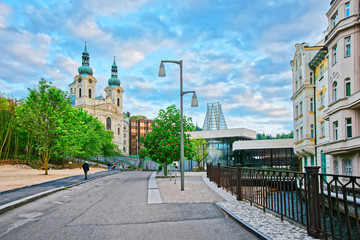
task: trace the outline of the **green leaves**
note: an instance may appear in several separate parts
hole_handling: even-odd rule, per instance
[[[173,105],[166,108],[166,110],[160,109],[158,116],[154,120],[153,129],[146,137],[141,139],[142,144],[146,150],[143,154],[160,163],[170,164],[174,161],[180,161],[180,131],[181,133],[180,121],[181,117],[179,109],[177,109],[175,105]],[[192,158],[194,152],[187,133],[193,128],[192,119],[185,116],[183,118],[184,140],[184,152],[186,158]]]

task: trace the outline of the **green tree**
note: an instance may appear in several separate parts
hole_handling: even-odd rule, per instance
[[[162,164],[164,168],[165,175],[167,175],[167,165],[172,163],[174,161],[180,161],[180,139],[181,135],[180,120],[180,110],[175,107],[177,106],[173,105],[166,108],[166,110],[160,109],[158,116],[154,119],[154,123],[152,124],[153,130],[140,140],[146,149],[146,153],[152,160]],[[183,118],[184,140],[184,154],[186,158],[192,158],[193,154],[193,150],[192,145],[189,138],[190,134],[185,133],[190,131],[193,128],[192,119],[185,116]]]
[[[208,144],[206,140],[205,139],[201,137],[196,137],[198,138],[191,139],[192,144],[194,153],[194,157],[193,158],[197,163],[198,167],[198,171],[199,171],[201,166],[204,167],[204,163],[206,158],[209,154],[208,148]]]
[[[44,79],[41,79],[37,89],[29,89],[29,95],[21,104],[16,113],[17,119],[24,127],[36,140],[37,146],[45,171],[46,176],[48,173],[48,166],[51,155],[58,139],[63,137],[67,130],[68,125],[72,123],[69,118],[69,114],[72,110],[69,100],[64,92],[54,87]]]

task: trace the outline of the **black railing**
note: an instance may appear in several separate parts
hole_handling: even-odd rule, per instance
[[[238,200],[248,200],[251,204],[255,204],[261,207],[263,211],[268,210],[280,216],[282,220],[286,219],[306,227],[309,235],[319,238],[342,239],[360,239],[360,177],[339,175],[323,174],[318,173],[319,167],[313,166],[305,167],[306,173],[301,172],[245,168],[238,165],[235,167],[224,167],[219,164],[215,166],[207,164],[207,175],[209,179],[232,194],[236,196]]]

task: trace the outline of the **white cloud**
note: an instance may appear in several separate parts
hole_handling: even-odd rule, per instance
[[[148,2],[148,0],[123,0],[119,1],[109,0],[104,0],[100,1],[96,0],[84,0],[83,5],[89,12],[93,12],[93,13],[105,16],[114,15],[114,14],[119,15],[125,15],[132,12],[136,11]]]
[[[0,2],[0,28],[5,28],[6,26],[7,21],[9,16],[10,16],[12,12],[12,8],[10,6],[3,2]]]

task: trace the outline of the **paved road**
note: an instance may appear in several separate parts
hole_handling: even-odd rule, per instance
[[[17,200],[37,194],[43,192],[57,188],[70,186],[79,183],[84,182],[84,175],[75,175],[77,176],[72,176],[59,179],[34,185],[16,189],[0,192],[0,206]],[[88,179],[89,180],[99,177],[111,174],[119,173],[119,171],[101,171],[103,172],[90,173]]]
[[[126,172],[97,179],[53,194],[5,213],[0,216],[0,239],[95,239],[160,239],[245,239],[256,239],[253,235],[232,220],[226,217],[222,211],[213,203],[175,204],[147,204],[147,194],[148,180],[151,174],[146,172]]]

